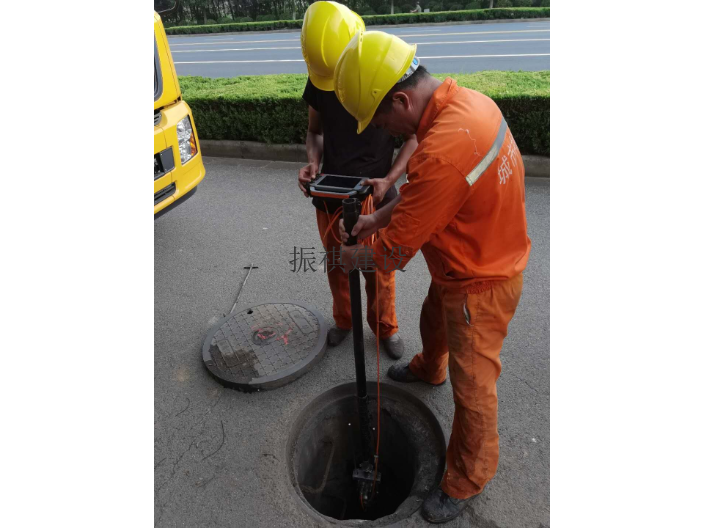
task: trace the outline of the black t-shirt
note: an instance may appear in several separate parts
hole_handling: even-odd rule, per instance
[[[357,120],[345,110],[333,91],[324,91],[314,87],[309,78],[302,98],[320,114],[323,131],[323,164],[320,172],[328,174],[336,174],[348,176],[361,176],[372,179],[386,177],[392,166],[394,147],[394,138],[384,130],[368,126],[362,134],[357,134]],[[313,206],[325,211],[325,202],[331,214],[342,205],[340,200],[313,197]],[[392,185],[377,208],[381,207],[397,196],[397,189]]]

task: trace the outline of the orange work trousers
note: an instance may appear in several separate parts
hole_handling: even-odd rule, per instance
[[[523,285],[522,273],[508,280],[488,283],[472,292],[451,290],[432,283],[422,307],[420,326],[423,349],[410,363],[410,370],[426,382],[436,384],[445,381],[448,362],[455,406],[452,430],[446,458],[447,468],[441,484],[443,491],[453,498],[465,499],[480,493],[496,472],[499,458],[498,405],[496,383],[501,371],[500,352],[510,322],[518,305]]]
[[[379,339],[386,339],[396,333],[398,329],[395,307],[395,271],[389,272],[382,272],[377,269],[373,272],[360,273],[365,277],[365,287],[367,298],[367,322],[372,330],[376,335],[377,323],[377,308],[376,284],[378,280]],[[333,317],[337,326],[343,329],[352,329],[351,306],[349,291],[349,278],[340,265],[334,266],[329,264],[327,276],[333,299]],[[326,252],[332,259],[334,247],[336,259],[339,254],[340,245],[334,237],[332,230],[339,227],[335,225],[325,234],[333,215],[320,210],[316,209],[319,233]],[[339,232],[335,230],[335,234],[339,239]]]

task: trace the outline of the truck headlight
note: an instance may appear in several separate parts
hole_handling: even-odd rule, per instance
[[[176,129],[177,133],[179,147],[181,163],[183,165],[193,157],[197,152],[195,136],[190,120],[189,116],[185,116],[182,120],[178,122]]]

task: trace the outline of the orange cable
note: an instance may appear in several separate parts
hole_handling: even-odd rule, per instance
[[[377,332],[376,330],[377,374],[377,434],[376,451],[372,495],[374,496],[376,481],[378,470],[378,463],[380,443],[380,416],[381,412],[380,403],[380,339],[379,335],[380,331],[379,296],[378,289],[378,276],[375,280]],[[336,241],[341,244],[341,240],[337,238],[336,231],[332,226],[336,226],[338,218],[342,212],[342,207],[338,208],[331,219],[327,208],[327,204],[323,202],[324,203],[329,223],[325,233],[324,239],[331,230]],[[368,195],[361,204],[361,214],[366,215],[373,214],[375,209],[372,195]],[[359,242],[366,246],[370,247],[377,239],[376,234],[373,234]],[[360,494],[360,501],[364,510],[364,505]]]
[[[376,334],[377,354],[377,438],[376,449],[375,464],[373,482],[372,497],[374,496],[376,480],[378,469],[378,464],[380,440],[380,340],[379,336],[380,326],[379,303],[378,284],[378,277],[376,277],[375,284],[376,294],[377,330]]]
[[[375,281],[377,332],[376,330],[377,374],[377,437],[375,463],[373,482],[372,496],[374,497],[376,481],[378,470],[378,463],[380,443],[380,416],[381,412],[380,405],[381,398],[380,397],[380,316],[379,307],[378,276],[376,276]],[[373,197],[369,195],[363,204],[363,209],[367,210],[370,215],[374,212]],[[376,233],[370,237],[370,245],[374,243],[376,239]]]
[[[328,218],[328,226],[324,234],[323,239],[327,238],[328,232],[332,232],[333,236],[337,243],[342,244],[342,241],[338,238],[336,233],[336,229],[332,229],[336,224],[338,219],[342,212],[342,207],[338,208],[333,215],[332,221],[330,218],[330,216],[327,205],[324,201],[323,203],[326,210],[326,214]]]

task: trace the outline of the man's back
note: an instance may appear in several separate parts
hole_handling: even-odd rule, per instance
[[[419,146],[408,164],[408,184],[400,190],[404,198],[394,212],[397,216],[405,215],[405,226],[417,232],[427,263],[435,281],[453,288],[464,287],[475,280],[499,280],[513,277],[525,268],[530,250],[525,211],[524,166],[514,140],[496,104],[483,94],[457,86],[455,80],[447,79],[435,92],[422,118],[418,132]],[[395,235],[392,229],[388,237],[394,241]],[[399,233],[398,238],[408,239]]]

